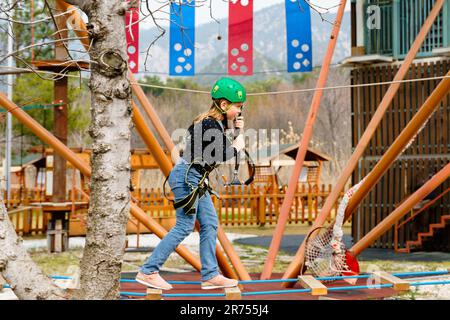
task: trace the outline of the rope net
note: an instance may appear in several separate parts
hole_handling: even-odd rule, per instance
[[[327,227],[319,227],[313,230],[308,234],[305,245],[305,267],[316,277],[334,277],[344,275],[353,275],[358,274],[349,265],[349,259],[351,259],[342,240],[343,236],[342,226],[343,226],[345,211],[350,199],[360,186],[364,180],[363,180],[346,192],[339,206],[335,222],[333,226]]]

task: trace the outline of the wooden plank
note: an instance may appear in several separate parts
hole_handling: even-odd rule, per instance
[[[407,281],[394,276],[386,272],[382,271],[376,271],[372,274],[375,278],[380,280],[381,284],[391,284],[393,285],[393,289],[397,291],[408,291],[410,288],[410,283]]]
[[[385,201],[386,207],[384,208],[383,219],[387,217],[393,210],[394,212],[393,203],[393,199],[392,195],[394,186],[393,176],[395,168],[394,169],[391,165],[391,167],[387,172],[387,181],[385,197]],[[392,250],[394,246],[393,241],[393,235],[392,228],[391,230],[387,232],[388,237],[387,235],[388,246],[387,247]],[[394,168],[396,164],[396,163],[393,164]]]
[[[358,99],[358,93],[360,89],[352,87],[351,92],[351,117],[352,135],[351,140],[352,138],[352,147],[355,147],[359,138],[358,135],[358,129],[359,115],[358,102],[357,97]],[[351,71],[351,75],[350,79],[351,83],[352,86],[358,83],[357,80],[358,69],[354,69],[352,70]]]
[[[367,108],[366,107],[366,97],[367,87],[358,87],[358,123],[357,121],[358,128],[358,135],[354,147],[357,145],[366,127]],[[359,210],[360,227],[360,231],[357,237],[360,238],[366,232],[365,228],[366,216],[366,203],[363,203],[363,206],[360,206]],[[358,84],[365,84],[365,72],[366,68],[360,68],[358,74]],[[364,176],[365,156],[367,154],[367,150],[365,150],[359,162],[361,167],[361,175]],[[353,185],[359,182],[359,177],[357,172],[354,172],[354,178]]]
[[[355,119],[355,135],[353,138],[352,150],[356,147],[364,129],[364,105],[363,88],[359,87],[358,88],[354,88],[355,92],[355,101],[354,105]],[[358,229],[362,235],[362,225],[364,218],[362,213],[364,210],[364,204],[358,208],[359,212],[353,215],[357,217],[358,223],[358,227],[352,228],[353,235],[353,239],[359,239],[360,235]],[[362,84],[362,68],[357,68],[359,69],[355,69],[355,84]],[[356,185],[358,178],[358,172],[359,171],[355,170],[352,175],[352,185]],[[364,161],[364,153],[360,160],[361,166],[363,165]]]
[[[375,104],[375,93],[376,89],[373,85],[368,87],[368,120],[366,126],[363,128],[367,128],[368,125],[373,116],[376,107]],[[375,132],[370,141],[369,146],[369,155],[373,156],[376,155],[376,139],[377,135],[375,130]],[[376,68],[371,68],[367,70],[367,79],[366,83],[369,83],[376,82],[376,78],[374,76],[375,71],[376,73]],[[377,130],[379,130],[378,127]]]
[[[422,82],[411,82],[411,114],[410,121],[414,116],[418,110],[421,105],[422,87]],[[422,154],[423,150],[424,140],[424,132],[422,132],[422,136],[419,135],[416,139],[416,143],[415,145],[417,149],[417,154]],[[412,78],[417,79],[421,77],[421,68],[419,63],[412,64]]]
[[[387,178],[388,170],[381,179],[378,184],[378,188],[381,188],[380,193],[380,206],[377,211],[378,223],[383,219],[386,210],[387,202],[387,191],[388,187],[387,182],[388,182]],[[382,121],[381,126],[382,135],[380,139],[381,145],[381,154],[384,154],[387,149],[390,145],[387,140],[388,136],[390,119],[393,107],[392,102],[390,108],[387,109],[384,117]],[[387,72],[388,67],[381,67],[380,81],[385,82],[389,80],[389,76]],[[379,85],[380,90],[381,100],[383,98],[387,89],[387,85]],[[386,243],[386,238],[387,236],[385,232],[382,237],[382,241],[385,246]]]
[[[61,252],[62,252],[62,222],[64,222],[60,219],[59,219],[55,221],[55,234],[53,240],[54,238],[54,246],[55,250],[54,251],[58,253]]]
[[[429,120],[424,129],[427,133],[427,137],[426,142],[429,147],[429,152],[433,154],[439,153],[440,146],[438,141],[436,141],[437,134],[436,133],[440,131],[440,125],[439,121],[441,117],[440,112],[440,105]],[[424,81],[423,86],[423,91],[426,96],[424,97],[424,101],[430,96],[431,92],[429,81]],[[424,64],[424,77],[426,76],[430,77],[431,75],[430,68],[429,64]]]
[[[369,208],[370,202],[370,192],[368,197],[365,198],[364,203],[363,209],[361,213],[363,227],[362,228],[361,237],[370,231],[370,206]],[[368,160],[363,159],[365,160],[361,161],[362,166],[362,170],[361,172],[363,178],[366,175],[369,170],[368,168],[367,170],[368,164]]]
[[[359,139],[358,132],[359,124],[360,120],[359,97],[361,88],[351,87],[351,123],[352,129],[351,133],[352,149],[356,146]],[[351,232],[353,239],[357,238],[357,226],[359,223],[359,214],[355,213],[352,218]],[[351,74],[350,80],[352,86],[358,84],[359,84],[359,69],[352,69],[350,74]],[[357,167],[355,171],[352,175],[351,180],[353,185],[355,180],[355,176],[358,169]]]
[[[409,162],[407,174],[407,179],[405,183],[405,194],[408,195],[412,194],[413,185],[415,178],[419,172],[418,173],[417,159],[413,159],[409,161]],[[411,237],[415,235],[413,235],[414,224],[409,224],[408,233],[408,239],[411,240]]]
[[[390,144],[387,140],[388,139],[388,135],[391,115],[392,113],[393,105],[391,102],[391,107],[387,109],[385,115],[381,124],[382,132],[381,143],[382,147],[381,152],[384,154]],[[382,67],[381,72],[381,79],[380,77],[381,82],[385,82],[389,80],[388,70],[389,68],[385,66],[386,67]],[[384,97],[387,90],[387,85],[380,85],[380,91],[381,99]]]
[[[242,298],[241,294],[241,290],[237,287],[232,287],[230,288],[225,288],[226,301],[227,300],[241,300]]]
[[[361,128],[361,134],[366,129],[370,118],[369,92],[369,88],[368,86],[364,86],[362,92],[361,99],[361,106],[363,113],[363,120]],[[368,73],[368,69],[366,68],[362,70],[362,77],[361,82],[362,84],[366,84],[370,81],[367,79]],[[369,141],[368,147],[363,154],[363,156],[370,154],[368,150],[370,147],[370,143]]]
[[[383,127],[385,125],[386,119],[386,114],[385,114],[382,119],[376,131],[375,140],[376,145],[375,150],[375,154],[378,155],[382,155],[384,147],[382,139]],[[373,87],[375,92],[374,97],[374,106],[373,113],[374,115],[377,110],[378,106],[379,106],[383,96],[382,93],[382,85],[378,85]],[[382,81],[382,77],[383,71],[381,67],[377,67],[374,76],[374,81],[376,82],[380,82]]]
[[[442,146],[442,154],[449,154],[450,152],[450,143],[449,139],[450,135],[450,124],[449,126],[450,118],[450,92],[443,101],[442,110],[443,117],[441,134],[442,136],[441,144]],[[448,60],[447,60],[444,65],[444,69],[449,70],[450,70],[450,61]]]
[[[304,275],[298,277],[298,281],[302,287],[307,289],[311,289],[311,295],[315,296],[326,295],[327,295],[328,292],[327,287],[310,275]]]
[[[382,209],[384,209],[383,216],[382,214],[383,219],[388,215],[394,210],[394,198],[393,194],[394,192],[393,179],[398,162],[395,162],[387,172],[387,183],[386,190],[387,194],[385,200],[386,207]],[[395,98],[393,99],[392,104],[387,116],[387,136],[385,141],[384,141],[386,145],[390,146],[393,141],[393,128],[398,125],[394,120],[399,118],[397,117],[399,110],[399,95],[401,94],[400,89]],[[393,71],[393,66],[389,66],[386,72],[387,76],[387,80],[392,81],[394,76]],[[388,231],[388,236],[392,235],[392,231]],[[389,244],[393,243],[389,240]]]
[[[370,222],[369,228],[368,232],[373,229],[376,225],[376,210],[377,212],[376,204],[377,206],[376,197],[376,190],[372,189],[369,194]],[[369,162],[369,168],[368,172],[369,172],[373,169],[375,161],[371,160]],[[374,244],[375,247],[378,247],[379,242],[378,238],[377,240]]]
[[[404,197],[403,193],[403,189],[404,177],[405,176],[404,171],[405,171],[407,166],[407,162],[406,160],[402,160],[397,168],[396,167],[394,178],[395,181],[400,181],[400,184],[393,190],[394,202],[395,207],[398,207],[398,205],[403,198]],[[404,246],[405,244],[405,228],[401,228],[399,231],[399,246]]]
[[[386,189],[386,182],[387,182],[386,178],[386,174],[385,173],[378,183],[376,187],[377,187],[377,223],[376,221],[377,225],[383,220],[383,213],[385,206],[385,200],[384,193]],[[380,245],[384,248],[386,248],[386,233],[384,233],[380,238]]]
[[[162,291],[161,289],[147,288],[145,300],[162,300]]]
[[[399,135],[401,129],[405,127],[407,110],[409,107],[409,100],[407,96],[409,92],[409,84],[407,83],[401,83],[400,88],[398,93],[399,101],[397,113],[396,125],[393,126],[393,139]],[[405,77],[405,79],[410,79],[409,72],[408,73]],[[405,153],[406,155],[409,151],[407,149]],[[396,68],[396,71],[398,71],[398,68]],[[391,144],[393,141],[392,139]]]

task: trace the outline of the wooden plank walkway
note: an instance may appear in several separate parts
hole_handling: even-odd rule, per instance
[[[326,297],[339,300],[366,300],[381,299],[399,294],[391,288],[382,288],[380,289],[367,289],[343,291],[329,291]],[[277,294],[250,296],[242,296],[242,300],[318,300],[320,296],[313,296],[309,293],[292,293],[290,294]],[[191,284],[173,284],[174,289],[162,293],[178,294],[185,293],[224,293],[224,291],[219,289],[215,290],[201,290],[199,284],[189,285]],[[241,289],[242,293],[249,292],[283,290],[280,283],[262,283],[258,284],[243,284]],[[200,274],[196,272],[178,273],[169,273],[161,272],[161,275],[168,281],[200,281]],[[138,283],[121,283],[121,292],[127,292],[146,293],[146,287]],[[225,297],[163,297],[164,300],[225,300]],[[345,281],[341,280],[325,284],[328,288],[340,286],[350,286]],[[367,285],[367,279],[359,279],[355,285],[359,286]],[[292,289],[285,289],[286,291],[294,289],[304,289],[298,282]],[[272,279],[280,279],[283,275],[282,274],[273,274]],[[259,274],[251,274],[252,279],[259,279]],[[142,299],[145,297],[133,297],[129,296],[124,298]],[[130,278],[130,273],[125,276]]]

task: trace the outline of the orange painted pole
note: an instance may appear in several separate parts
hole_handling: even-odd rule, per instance
[[[419,189],[415,192],[396,209],[352,247],[349,251],[354,256],[358,255],[392,227],[403,217],[410,212],[412,208],[434,190],[447,179],[450,177],[450,163],[449,163],[436,174],[426,183]]]
[[[72,151],[21,109],[11,101],[2,93],[0,93],[0,105],[2,106],[28,128],[41,140],[51,146],[54,150],[54,152],[59,154],[68,161],[84,175],[90,178],[91,174],[91,167],[83,161]],[[167,234],[167,231],[162,227],[153,219],[147,216],[145,212],[135,204],[131,202],[131,213],[135,218],[141,222],[161,239]],[[183,246],[179,245],[175,251],[197,270],[201,271],[201,264],[199,260]]]
[[[349,201],[345,214],[345,221],[350,217],[364,198],[376,184],[382,176],[389,168],[392,164],[403,151],[410,141],[416,136],[420,129],[432,115],[446,95],[450,92],[450,78],[444,78],[439,84],[408,124],[402,131],[369,174],[365,178],[358,190],[354,194]],[[450,71],[449,71],[446,76],[450,76]]]
[[[164,144],[171,154],[174,149],[174,144],[166,129],[162,123],[160,119],[156,113],[153,107],[145,95],[142,89],[135,79],[133,74],[129,70],[128,75],[134,95],[139,101],[143,109],[146,113],[153,125],[156,131],[163,141]],[[173,162],[176,163],[178,156],[174,154]]]
[[[156,161],[161,170],[166,177],[168,176],[172,168],[172,164],[156,139],[152,132],[147,126],[145,122],[144,118],[136,104],[132,100],[131,105],[132,103],[133,120],[136,128],[140,136],[143,140]]]
[[[296,189],[308,146],[312,133],[314,124],[320,104],[321,99],[328,75],[339,33],[343,17],[346,4],[346,0],[342,0],[339,7],[335,23],[334,24],[329,43],[327,52],[322,64],[321,70],[309,112],[296,158],[296,162],[292,173],[290,179],[287,191],[285,195],[269,250],[260,279],[270,279],[275,261],[279,248],[293,200]]]
[[[358,164],[358,161],[363,154],[370,140],[381,121],[387,109],[390,105],[400,86],[400,81],[404,79],[413,61],[421,47],[425,39],[445,1],[446,0],[437,0],[427,19],[421,29],[397,73],[392,83],[389,87],[381,102],[358,143],[353,153],[332,191],[327,198],[321,210],[309,232],[323,225],[344,188],[353,171]],[[284,274],[282,278],[294,278],[299,274],[304,258],[304,247],[305,243],[303,242]],[[292,285],[291,283],[283,283],[283,287],[288,287]]]

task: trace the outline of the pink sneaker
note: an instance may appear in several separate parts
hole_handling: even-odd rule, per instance
[[[217,276],[204,282],[202,282],[201,287],[203,289],[207,290],[211,289],[224,288],[234,287],[238,286],[238,280],[232,279],[227,278],[222,275],[217,275]]]
[[[138,283],[140,283],[149,287],[156,288],[156,289],[169,290],[173,288],[173,287],[160,276],[159,273],[155,273],[148,275],[141,272],[138,272],[138,273],[135,279]]]

